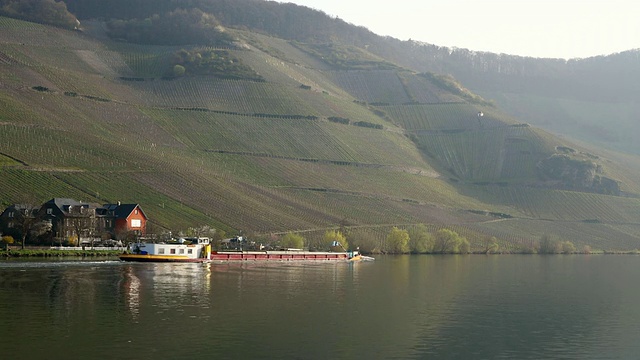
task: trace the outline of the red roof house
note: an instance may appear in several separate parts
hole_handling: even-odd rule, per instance
[[[106,215],[112,218],[114,222],[112,228],[116,236],[132,232],[140,236],[144,236],[146,233],[146,227],[147,217],[139,205],[140,204],[106,204],[102,207],[106,210]]]

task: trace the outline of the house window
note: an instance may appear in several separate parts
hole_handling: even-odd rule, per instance
[[[47,208],[46,211],[47,215],[51,215],[52,213],[52,208]]]
[[[179,253],[182,254],[184,254],[184,249],[179,249]]]
[[[8,215],[9,218],[13,218],[14,216],[14,212],[9,212]]]
[[[161,254],[165,254],[165,249],[163,248],[159,248],[159,249],[158,253]]]
[[[131,227],[134,228],[140,228],[141,226],[141,220],[139,219],[132,219],[131,222]]]
[[[13,228],[14,227],[14,223],[13,222],[9,222],[8,224],[8,228]]]
[[[188,249],[188,254],[192,254],[193,253],[192,249]]]
[[[173,254],[177,253],[176,252],[175,249],[171,248],[173,249],[170,249],[170,253]]]
[[[135,209],[134,212],[135,215],[138,215],[138,209]]]

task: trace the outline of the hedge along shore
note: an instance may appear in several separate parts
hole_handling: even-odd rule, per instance
[[[27,257],[112,257],[117,256],[122,253],[122,249],[114,250],[69,250],[47,249],[10,249],[1,251],[0,252],[0,258]]]

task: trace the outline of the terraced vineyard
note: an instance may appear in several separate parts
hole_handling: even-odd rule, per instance
[[[513,121],[494,109],[466,103],[437,103],[439,104],[415,105],[407,105],[387,106],[383,107],[384,111],[396,122],[406,129],[413,132],[443,130],[465,130],[486,129],[511,125],[515,125]],[[483,116],[478,116],[480,112]]]
[[[15,202],[37,204],[43,199],[48,197],[52,193],[69,194],[69,197],[76,197],[80,199],[84,198],[84,193],[55,178],[51,173],[43,171],[32,171],[15,168],[11,166],[4,165],[0,170],[0,198],[2,207],[7,206]],[[29,192],[25,192],[25,187]]]
[[[327,73],[330,77],[336,83],[358,100],[370,103],[377,103],[400,104],[410,102],[411,100],[395,70],[377,70],[375,71],[367,70],[336,71]]]
[[[152,190],[136,181],[137,173],[91,172],[82,172],[78,173],[54,173],[54,177],[82,193],[75,196],[86,201],[94,201],[100,203],[109,202],[115,199],[140,202],[145,205],[145,210],[154,214],[153,224],[163,224],[172,223],[181,228],[186,228],[194,223],[207,223],[228,231],[229,228],[181,201]]]
[[[438,160],[453,175],[467,181],[503,181],[517,179],[530,179],[535,176],[536,166],[541,159],[553,153],[543,142],[539,141],[535,131],[527,127],[512,127],[506,126],[502,128],[454,131],[424,132],[418,133],[419,144],[427,154]]]
[[[569,143],[507,116],[488,103],[450,92],[427,77],[369,57],[335,68],[308,49],[330,51],[333,47],[304,46],[268,36],[230,29],[245,45],[227,51],[264,77],[265,82],[224,79],[208,76],[163,80],[169,56],[179,48],[124,44],[105,39],[97,27],[82,34],[0,17],[0,201],[3,205],[26,201],[43,202],[56,196],[101,203],[123,201],[140,203],[158,231],[177,231],[204,225],[257,236],[296,230],[317,243],[326,229],[344,226],[355,242],[371,236],[380,245],[391,228],[425,224],[431,232],[447,227],[470,239],[473,250],[481,251],[488,236],[496,236],[503,252],[533,248],[545,233],[598,249],[631,249],[640,247],[640,159]],[[538,164],[553,154],[571,156],[598,164],[601,173],[619,182],[624,197],[556,190],[540,179]]]
[[[237,37],[253,47],[258,49],[270,57],[284,62],[301,65],[306,68],[323,71],[332,69],[327,63],[316,57],[314,57],[294,46],[289,41],[266,35],[237,29],[233,29],[232,32]]]
[[[265,77],[266,81],[286,85],[296,86],[305,85],[311,87],[311,91],[323,91],[333,94],[344,96],[346,92],[327,79],[322,72],[308,63],[314,64],[318,63],[307,56],[297,59],[303,63],[276,57],[278,54],[270,55],[256,49],[252,50],[232,51],[233,54],[243,59],[243,62],[252,67],[256,72]],[[285,43],[278,46],[289,53],[299,51],[294,47]]]
[[[397,134],[386,132],[305,119],[266,118],[221,114],[199,111],[159,110],[144,110],[152,117],[169,133],[173,133],[182,144],[201,150],[234,152],[292,158],[343,161],[376,164],[397,164],[401,166],[417,166],[423,163],[419,154],[406,139]],[[371,143],[377,144],[376,149],[369,149]]]
[[[167,72],[170,68],[170,58],[172,54],[180,49],[180,47],[162,46],[146,46],[117,43],[109,43],[110,49],[120,55],[126,64],[127,68],[123,68],[119,59],[111,57],[106,59],[111,60],[110,65],[115,68],[119,68],[122,72],[118,75],[125,77],[129,76],[143,78],[160,78],[167,75]]]
[[[636,199],[627,198],[596,194],[569,191],[538,189],[527,187],[508,187],[492,186],[483,188],[484,194],[478,196],[484,200],[509,205],[521,212],[527,218],[569,221],[580,221],[588,223],[630,224],[636,223],[640,212],[640,202]]]
[[[465,102],[460,97],[442,89],[442,88],[430,82],[429,80],[422,76],[415,76],[415,73],[411,72],[397,72],[398,76],[403,84],[405,90],[411,99],[412,103],[423,104],[437,104],[456,103]]]

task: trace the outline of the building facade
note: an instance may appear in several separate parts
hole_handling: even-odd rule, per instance
[[[116,239],[118,240],[129,239],[145,235],[147,218],[139,204],[104,204],[88,203],[66,198],[55,198],[46,202],[37,208],[17,204],[9,206],[0,216],[0,232],[19,238],[26,233],[31,236],[48,237],[51,243],[71,243],[78,245],[85,243],[90,243],[96,240]]]

